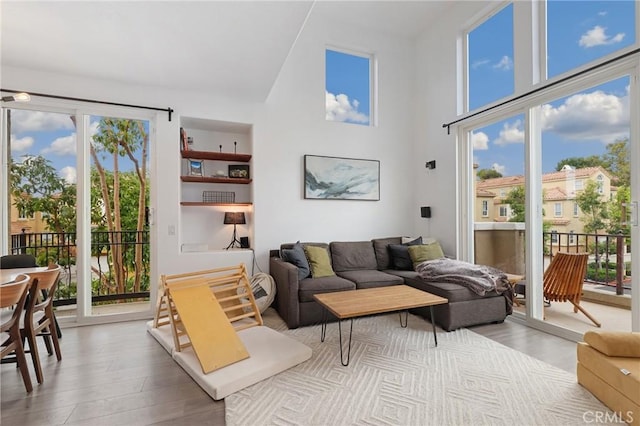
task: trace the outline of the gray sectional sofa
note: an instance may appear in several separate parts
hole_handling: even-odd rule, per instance
[[[447,298],[450,303],[436,306],[434,310],[435,322],[445,330],[450,331],[458,328],[493,322],[503,322],[510,311],[510,303],[506,296],[493,292],[480,296],[462,285],[427,281],[422,279],[416,271],[395,269],[394,260],[390,253],[389,244],[395,249],[402,243],[402,237],[396,237],[352,242],[308,243],[301,244],[321,247],[327,250],[335,276],[299,278],[305,273],[299,274],[298,266],[284,260],[280,254],[287,250],[289,254],[295,243],[282,244],[279,251],[275,250],[270,258],[270,273],[273,277],[277,286],[275,305],[277,311],[290,328],[319,323],[322,319],[322,307],[312,299],[314,294],[404,284]],[[429,308],[417,308],[411,312],[429,318]]]

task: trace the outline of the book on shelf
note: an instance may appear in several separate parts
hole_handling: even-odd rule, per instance
[[[180,130],[180,146],[182,151],[187,151],[189,150],[187,134],[185,129],[181,127]]]

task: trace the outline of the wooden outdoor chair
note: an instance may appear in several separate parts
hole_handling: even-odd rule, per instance
[[[30,289],[29,293],[30,295],[25,312],[24,321],[24,325],[21,331],[22,335],[27,340],[29,349],[33,362],[38,383],[43,383],[43,376],[38,351],[36,337],[42,337],[49,355],[53,355],[53,349],[55,349],[57,360],[61,361],[61,352],[58,339],[57,327],[53,310],[53,299],[61,270],[60,265],[55,264],[51,264],[46,271],[30,273],[31,279]]]
[[[551,302],[571,302],[574,306],[574,313],[581,312],[589,318],[598,328],[602,325],[580,305],[580,300],[583,288],[583,284],[585,277],[588,257],[588,253],[565,253],[559,252],[554,255],[550,264],[544,274],[543,287],[543,295],[545,299]]]
[[[28,286],[32,279],[27,275],[18,275],[12,283],[5,284],[0,287],[0,309],[4,310],[13,307],[11,311],[5,311],[7,320],[3,314],[2,322],[0,325],[0,333],[7,333],[8,337],[2,342],[2,346],[0,352],[0,360],[14,353],[15,353],[15,360],[20,370],[26,390],[30,393],[33,389],[32,384],[29,374],[24,349],[20,332],[20,321],[28,292]]]

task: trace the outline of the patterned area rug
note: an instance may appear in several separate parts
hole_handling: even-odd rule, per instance
[[[288,331],[276,315],[267,311],[264,323],[310,346],[314,352],[311,359],[293,368],[225,398],[227,425],[516,425],[583,425],[594,419],[596,412],[614,414],[579,385],[574,375],[540,361],[465,329],[447,333],[438,330],[438,347],[435,348],[430,324],[420,317],[409,315],[408,328],[400,328],[398,313],[356,319],[354,323],[350,365],[344,368],[340,362],[337,324],[328,324],[326,342],[320,343],[320,325]]]

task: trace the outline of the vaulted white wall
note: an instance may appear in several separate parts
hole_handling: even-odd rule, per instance
[[[178,146],[179,116],[185,116],[253,124],[253,152],[252,169],[254,201],[254,246],[261,269],[267,270],[268,251],[287,241],[367,240],[376,237],[424,233],[425,219],[418,219],[419,211],[414,195],[417,189],[424,191],[434,183],[415,173],[416,167],[424,169],[424,160],[433,157],[414,149],[414,141],[424,139],[415,135],[415,45],[406,39],[339,25],[319,12],[309,20],[285,63],[266,103],[258,104],[217,97],[209,93],[179,91],[168,88],[133,86],[111,81],[94,80],[78,76],[2,67],[2,87],[28,91],[163,107],[170,106],[175,109],[174,119],[169,123],[165,113],[158,113],[152,155],[152,186],[155,214],[153,233],[157,249],[154,259],[160,273],[172,273],[200,268],[209,268],[248,260],[236,254],[180,254],[180,235],[168,235],[170,226],[180,229],[179,185],[180,165]],[[324,105],[324,57],[327,44],[374,53],[378,62],[378,125],[370,127],[325,121]],[[303,158],[305,154],[373,159],[381,161],[381,201],[303,200]],[[454,179],[451,169],[447,179]]]
[[[459,45],[462,39],[461,29],[470,24],[474,19],[490,2],[479,2],[456,2],[448,12],[434,22],[417,41],[416,54],[416,70],[417,76],[415,89],[416,97],[414,138],[415,154],[411,160],[411,169],[415,171],[415,179],[419,184],[416,189],[414,201],[415,205],[428,205],[432,207],[432,218],[428,220],[427,233],[440,240],[444,250],[449,256],[457,253],[456,243],[458,219],[457,198],[461,183],[457,179],[457,142],[454,130],[449,135],[442,124],[454,120],[461,111],[462,99],[458,88],[462,88],[462,76],[458,68]],[[424,159],[436,161],[436,170],[425,169]],[[423,226],[418,219],[414,219],[414,228],[419,229]]]
[[[264,115],[254,132],[254,151],[257,161],[254,185],[256,228],[256,241],[276,249],[281,242],[302,241],[366,240],[376,237],[413,234],[413,218],[419,214],[412,206],[413,182],[410,163],[413,154],[412,141],[412,117],[414,70],[414,45],[409,41],[355,28],[338,26],[327,16],[315,12],[308,22],[284,65],[265,106]],[[378,126],[367,126],[325,121],[325,50],[328,45],[374,54],[378,65]],[[380,201],[308,200],[303,199],[303,158],[305,154],[381,160]]]

